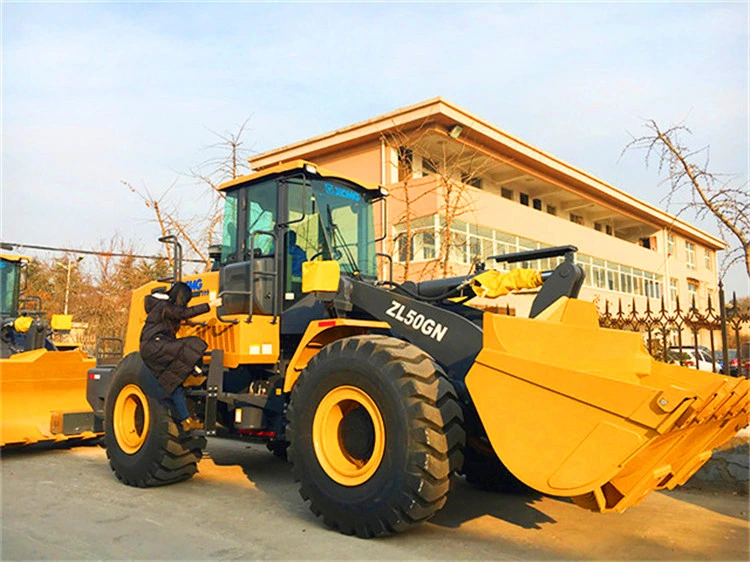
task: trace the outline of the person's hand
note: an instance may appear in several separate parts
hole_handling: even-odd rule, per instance
[[[222,297],[218,297],[214,299],[213,299],[208,303],[211,308],[217,308],[223,305],[223,301]]]

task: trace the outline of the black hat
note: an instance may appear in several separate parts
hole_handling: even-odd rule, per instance
[[[179,306],[186,306],[192,297],[192,290],[185,282],[175,282],[167,293],[170,301]]]

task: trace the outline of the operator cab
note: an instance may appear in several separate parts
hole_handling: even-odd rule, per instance
[[[21,267],[30,259],[25,256],[21,256],[10,254],[0,254],[0,317],[5,318],[11,318],[17,316],[19,303],[20,275]]]
[[[0,253],[0,358],[5,359],[17,353],[45,347],[52,350],[55,346],[46,339],[46,328],[42,318],[41,300],[38,296],[23,298],[19,298],[22,290],[22,270],[31,261],[28,256]],[[30,303],[34,303],[35,307],[26,309]]]
[[[289,321],[282,321],[282,333],[301,333],[310,316],[320,316],[322,311],[311,311],[307,314],[283,315],[291,308],[323,306],[309,295],[302,294],[302,263],[315,260],[337,260],[342,274],[373,281],[377,279],[373,202],[383,198],[387,192],[379,186],[362,184],[304,161],[295,161],[234,180],[220,187],[225,195],[225,207],[220,262],[220,292],[225,294],[222,314],[249,314],[250,292],[253,300],[253,314],[285,316]]]

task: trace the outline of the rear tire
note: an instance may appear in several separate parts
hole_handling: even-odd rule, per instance
[[[107,455],[112,471],[119,480],[128,485],[138,487],[153,487],[175,483],[191,478],[197,471],[197,463],[202,459],[202,452],[206,445],[205,438],[189,437],[179,430],[168,410],[156,397],[159,393],[158,383],[143,362],[139,353],[135,352],[125,357],[115,369],[107,396],[105,408],[105,431]]]
[[[310,508],[328,526],[345,534],[366,538],[392,534],[427,519],[444,506],[449,489],[451,472],[460,468],[464,441],[463,416],[452,385],[435,362],[415,346],[396,338],[370,335],[346,338],[326,346],[312,359],[295,385],[288,410],[289,456],[302,498],[310,501]]]

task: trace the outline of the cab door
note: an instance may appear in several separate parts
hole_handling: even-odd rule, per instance
[[[282,334],[293,335],[302,335],[311,321],[326,317],[324,306],[311,294],[302,294],[302,268],[304,263],[314,259],[327,258],[326,244],[319,218],[318,209],[309,178],[302,175],[285,178],[280,190],[282,201],[282,208],[286,209],[283,239],[284,243],[284,258],[282,277]]]
[[[224,304],[221,314],[250,314],[250,296],[253,302],[252,314],[271,315],[278,312],[278,272],[276,250],[278,235],[279,190],[275,178],[226,194],[222,250],[222,267],[220,271],[220,293],[224,293]]]

